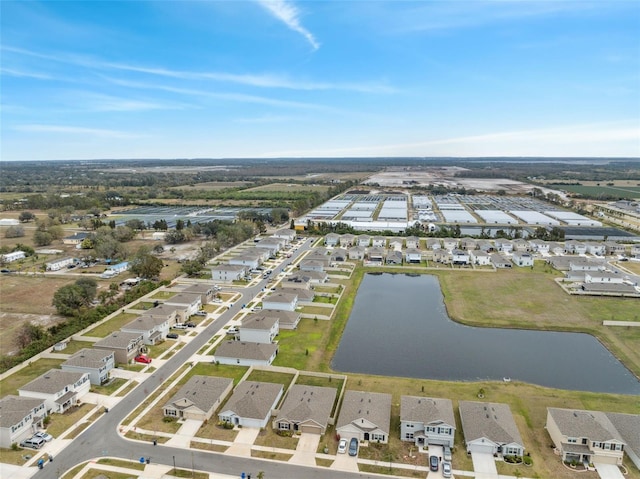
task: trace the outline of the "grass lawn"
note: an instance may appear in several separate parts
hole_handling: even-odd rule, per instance
[[[292,367],[299,370],[312,369],[317,369],[313,365],[316,350],[321,347],[323,340],[327,335],[331,325],[330,321],[317,321],[307,318],[303,318],[298,325],[297,330],[281,330],[279,334],[279,352],[273,363],[276,366]]]
[[[253,445],[296,450],[299,439],[298,437],[288,437],[277,434],[270,425],[260,431]]]
[[[160,291],[150,296],[150,299],[159,300],[166,300],[171,298],[177,294],[177,293],[169,291]]]
[[[117,394],[116,397],[123,397],[136,387],[137,387],[139,383],[137,381],[133,380],[130,384]]]
[[[156,358],[158,357],[167,350],[174,345],[175,341],[173,340],[165,340],[163,342],[148,346],[149,352],[149,356],[152,358]]]
[[[39,451],[30,449],[22,449],[14,450],[6,448],[0,448],[0,453],[1,463],[9,464],[14,465],[18,465],[22,466],[30,459],[34,456],[40,453]]]
[[[298,308],[296,311],[300,312],[300,313],[312,315],[329,316],[334,312],[332,307],[308,306],[303,306],[302,308]]]
[[[95,405],[85,403],[78,407],[73,407],[64,414],[51,414],[51,421],[47,427],[47,432],[53,436],[58,437],[67,430],[77,424],[83,416],[84,417]]]
[[[174,477],[182,478],[205,479],[209,479],[209,473],[201,472],[196,472],[191,470],[183,469],[175,468],[177,469],[171,469],[167,474]]]
[[[271,383],[275,383],[284,385],[286,391],[294,377],[293,374],[282,373],[273,371],[267,371],[256,369],[251,372],[247,380]]]
[[[336,297],[328,296],[318,296],[316,295],[313,300],[314,303],[316,303],[335,304],[337,302],[337,298]]]
[[[99,469],[92,469],[90,468],[82,475],[80,479],[95,479],[101,477],[108,477],[108,479],[131,479],[132,475],[128,473],[124,473],[111,471],[106,471]]]
[[[165,422],[162,407],[164,400],[162,400],[143,417],[136,423],[136,426],[146,430],[157,432],[175,433],[179,430],[181,426],[176,419],[172,418],[172,421]],[[168,400],[178,391],[179,387],[177,387],[171,391],[164,397]]]
[[[358,464],[359,471],[366,473],[382,474],[386,475],[406,477],[417,477],[421,478],[424,477],[425,473],[420,471],[402,469],[398,468],[392,468],[385,466],[379,466],[364,464]]]
[[[131,469],[140,470],[144,470],[146,466],[138,461],[129,461],[121,459],[107,458],[100,458],[97,462],[98,464],[102,464]]]
[[[154,435],[149,434],[145,434],[132,431],[130,431],[125,434],[125,437],[136,440],[151,442],[155,440],[160,444],[166,443],[169,439],[168,437],[160,436],[158,437]]]
[[[58,369],[63,360],[55,359],[47,359],[43,358],[29,363],[29,365],[17,372],[12,374],[1,381],[0,382],[0,389],[2,396],[9,395],[18,395],[18,389],[51,369]]]
[[[121,312],[109,320],[88,331],[86,334],[88,336],[105,337],[112,333],[112,332],[120,330],[121,327],[134,320],[138,315],[130,313]]]
[[[230,447],[228,446],[221,445],[215,444],[204,443],[197,441],[191,441],[190,448],[195,449],[209,450],[210,451],[224,453]]]
[[[89,341],[83,341],[71,340],[63,351],[60,352],[63,354],[74,354],[82,349],[87,348],[91,348],[94,343]]]
[[[153,308],[155,303],[142,301],[143,302],[139,302],[132,306],[128,306],[127,308],[129,309],[138,310],[148,310]]]
[[[102,385],[91,385],[90,391],[98,394],[111,395],[124,384],[128,381],[122,378],[113,378],[108,384]]]
[[[251,457],[255,457],[259,458],[268,459],[276,461],[281,461],[285,462],[290,460],[293,454],[288,454],[273,452],[255,450],[251,450]]]
[[[74,428],[72,430],[65,438],[66,439],[74,439],[86,429],[91,423],[89,422],[85,422],[78,425]]]
[[[214,439],[224,441],[233,442],[235,439],[239,431],[238,429],[227,429],[218,425],[216,421],[216,415],[202,425],[196,434],[196,436],[208,439]]]
[[[234,380],[234,387],[237,385],[248,369],[248,367],[242,366],[236,366],[207,363],[197,363],[180,382],[179,385],[186,383],[191,376],[196,375],[214,376],[230,378]]]
[[[316,463],[316,466],[323,467],[329,467],[333,464],[334,460],[321,458],[317,458],[315,459]]]

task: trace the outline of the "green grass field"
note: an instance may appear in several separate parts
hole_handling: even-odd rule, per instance
[[[640,199],[640,186],[607,186],[567,185],[557,185],[555,187],[566,191],[591,197],[608,196],[618,197],[628,199]]]

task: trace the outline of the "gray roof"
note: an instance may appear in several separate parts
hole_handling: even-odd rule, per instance
[[[151,309],[147,310],[142,314],[162,315],[166,315],[167,317],[171,315],[177,311],[182,311],[186,310],[186,305],[178,306],[180,305],[171,305],[162,303],[157,306]]]
[[[213,267],[212,268],[213,271],[229,271],[238,272],[247,269],[247,266],[243,265],[227,264],[221,264]]]
[[[220,357],[235,358],[257,360],[269,360],[277,350],[277,344],[271,343],[259,343],[239,341],[235,341],[231,340],[222,342],[215,351],[215,357]]]
[[[196,302],[201,300],[201,294],[189,293],[179,293],[165,301],[168,304],[181,304],[190,305]]]
[[[51,394],[56,393],[62,390],[67,386],[75,384],[78,381],[88,373],[73,372],[69,372],[58,369],[52,369],[18,389],[21,391],[26,391],[37,392],[47,394]]]
[[[170,320],[166,315],[143,314],[137,318],[132,321],[121,327],[121,330],[144,331],[149,331],[162,324]]]
[[[223,395],[226,389],[233,384],[233,380],[229,378],[194,375],[188,381],[164,406],[166,408],[171,407],[177,409],[183,409],[194,406],[204,412],[208,412]]]
[[[79,351],[64,362],[63,362],[61,366],[72,366],[88,368],[100,368],[104,366],[109,356],[113,356],[113,352],[99,349],[94,349],[84,348]]]
[[[391,394],[346,390],[344,396],[336,428],[340,428],[348,424],[352,423],[357,427],[362,428],[362,420],[367,420],[388,434],[390,430],[391,402],[392,398]]]
[[[629,284],[621,283],[585,283],[582,285],[582,289],[589,292],[601,292],[624,293],[638,293],[635,287]]]
[[[295,384],[291,387],[284,402],[281,407],[278,416],[278,420],[287,420],[298,423],[311,420],[325,427],[326,426],[332,411],[337,392],[336,388],[300,385]]]
[[[263,315],[254,315],[249,315],[242,320],[242,329],[265,330],[270,330],[275,324],[279,322],[278,318],[272,317],[267,317]]]
[[[301,317],[301,313],[293,311],[273,310],[263,310],[258,313],[253,313],[247,316],[248,317],[256,316],[270,318],[275,318],[279,320],[280,326],[284,324],[294,324],[299,321]]]
[[[305,258],[307,259],[303,259],[300,263],[300,266],[321,266],[323,267],[329,263],[329,259],[319,258]]]
[[[297,300],[297,295],[293,294],[280,292],[277,292],[270,295],[263,299],[263,303],[264,301],[268,302],[285,303],[289,304]]]
[[[213,291],[214,283],[195,283],[187,286],[183,291],[187,293],[192,293],[205,294]]]
[[[286,278],[287,281],[291,281],[296,278],[300,278],[305,281],[316,280],[325,280],[328,276],[326,272],[322,271],[296,271]]]
[[[117,331],[119,332],[114,332],[110,335],[94,343],[94,346],[105,348],[126,349],[132,342],[141,341],[143,337],[142,333],[132,333]]]
[[[514,420],[510,409],[508,405],[503,403],[489,403],[466,401],[460,401],[459,405],[462,427],[464,432],[464,436],[467,443],[474,440],[482,438],[486,438],[496,443],[501,444],[515,443],[524,446],[521,436]]]
[[[9,395],[0,399],[0,427],[4,428],[8,428],[17,424],[27,416],[35,409],[43,405],[45,401],[42,399],[38,399]]]
[[[580,438],[585,437],[592,441],[605,442],[613,439],[624,442],[605,413],[598,411],[590,411],[573,409],[551,408],[546,408],[557,426],[561,434],[568,437]]]
[[[433,398],[410,396],[401,396],[400,421],[420,422],[424,424],[428,424],[441,421],[451,426],[455,427],[455,421],[452,402],[451,399]]]
[[[263,419],[269,415],[271,409],[275,407],[275,402],[285,387],[281,384],[250,381],[244,381],[238,385],[230,398],[222,410],[227,411],[231,411],[237,415],[244,418]]]
[[[279,290],[275,293],[282,292],[288,294],[295,295],[299,301],[312,301],[315,296],[315,292],[312,290],[301,288],[288,286],[288,287]]]
[[[615,413],[607,412],[606,415],[609,420],[613,425],[621,438],[627,445],[627,450],[632,450],[638,456],[640,456],[640,414],[633,414]]]

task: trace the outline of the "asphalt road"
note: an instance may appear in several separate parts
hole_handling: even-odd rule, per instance
[[[32,477],[39,479],[56,479],[67,470],[85,461],[105,456],[137,460],[142,457],[149,458],[151,462],[172,466],[185,469],[191,469],[240,476],[242,472],[251,473],[253,478],[258,471],[264,471],[266,479],[284,478],[309,479],[337,479],[372,477],[366,474],[341,472],[322,468],[316,468],[244,457],[236,457],[207,451],[179,448],[148,444],[124,439],[117,432],[118,425],[125,418],[157,388],[175,372],[232,318],[259,293],[267,286],[269,278],[264,278],[257,285],[240,290],[242,297],[234,302],[233,306],[214,321],[122,400],[88,428],[41,470]],[[311,241],[307,240],[290,258],[285,260],[273,270],[271,276],[275,277],[289,264],[310,248]]]

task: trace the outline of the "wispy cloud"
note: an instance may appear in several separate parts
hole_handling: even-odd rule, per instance
[[[14,125],[13,129],[17,131],[36,133],[46,133],[90,136],[106,138],[117,138],[121,139],[132,138],[139,138],[143,135],[134,134],[127,132],[118,130],[95,128],[79,127],[75,126],[59,125],[33,124]]]
[[[276,18],[284,23],[287,27],[303,36],[309,43],[313,47],[314,51],[320,47],[320,43],[316,39],[313,34],[303,27],[300,21],[300,11],[291,1],[285,0],[257,0],[259,4],[263,7]]]
[[[234,123],[255,124],[262,124],[277,123],[288,122],[297,119],[289,116],[267,115],[265,116],[256,117],[248,118],[237,118],[233,120]]]
[[[196,107],[186,104],[177,102],[134,99],[130,98],[85,92],[72,92],[75,102],[82,105],[82,109],[87,109],[93,111],[99,111],[128,112],[141,111],[164,110],[180,110]]]
[[[18,77],[27,78],[31,78],[43,80],[49,80],[53,78],[49,75],[41,73],[28,71],[2,67],[0,70],[0,75],[4,75]]]

